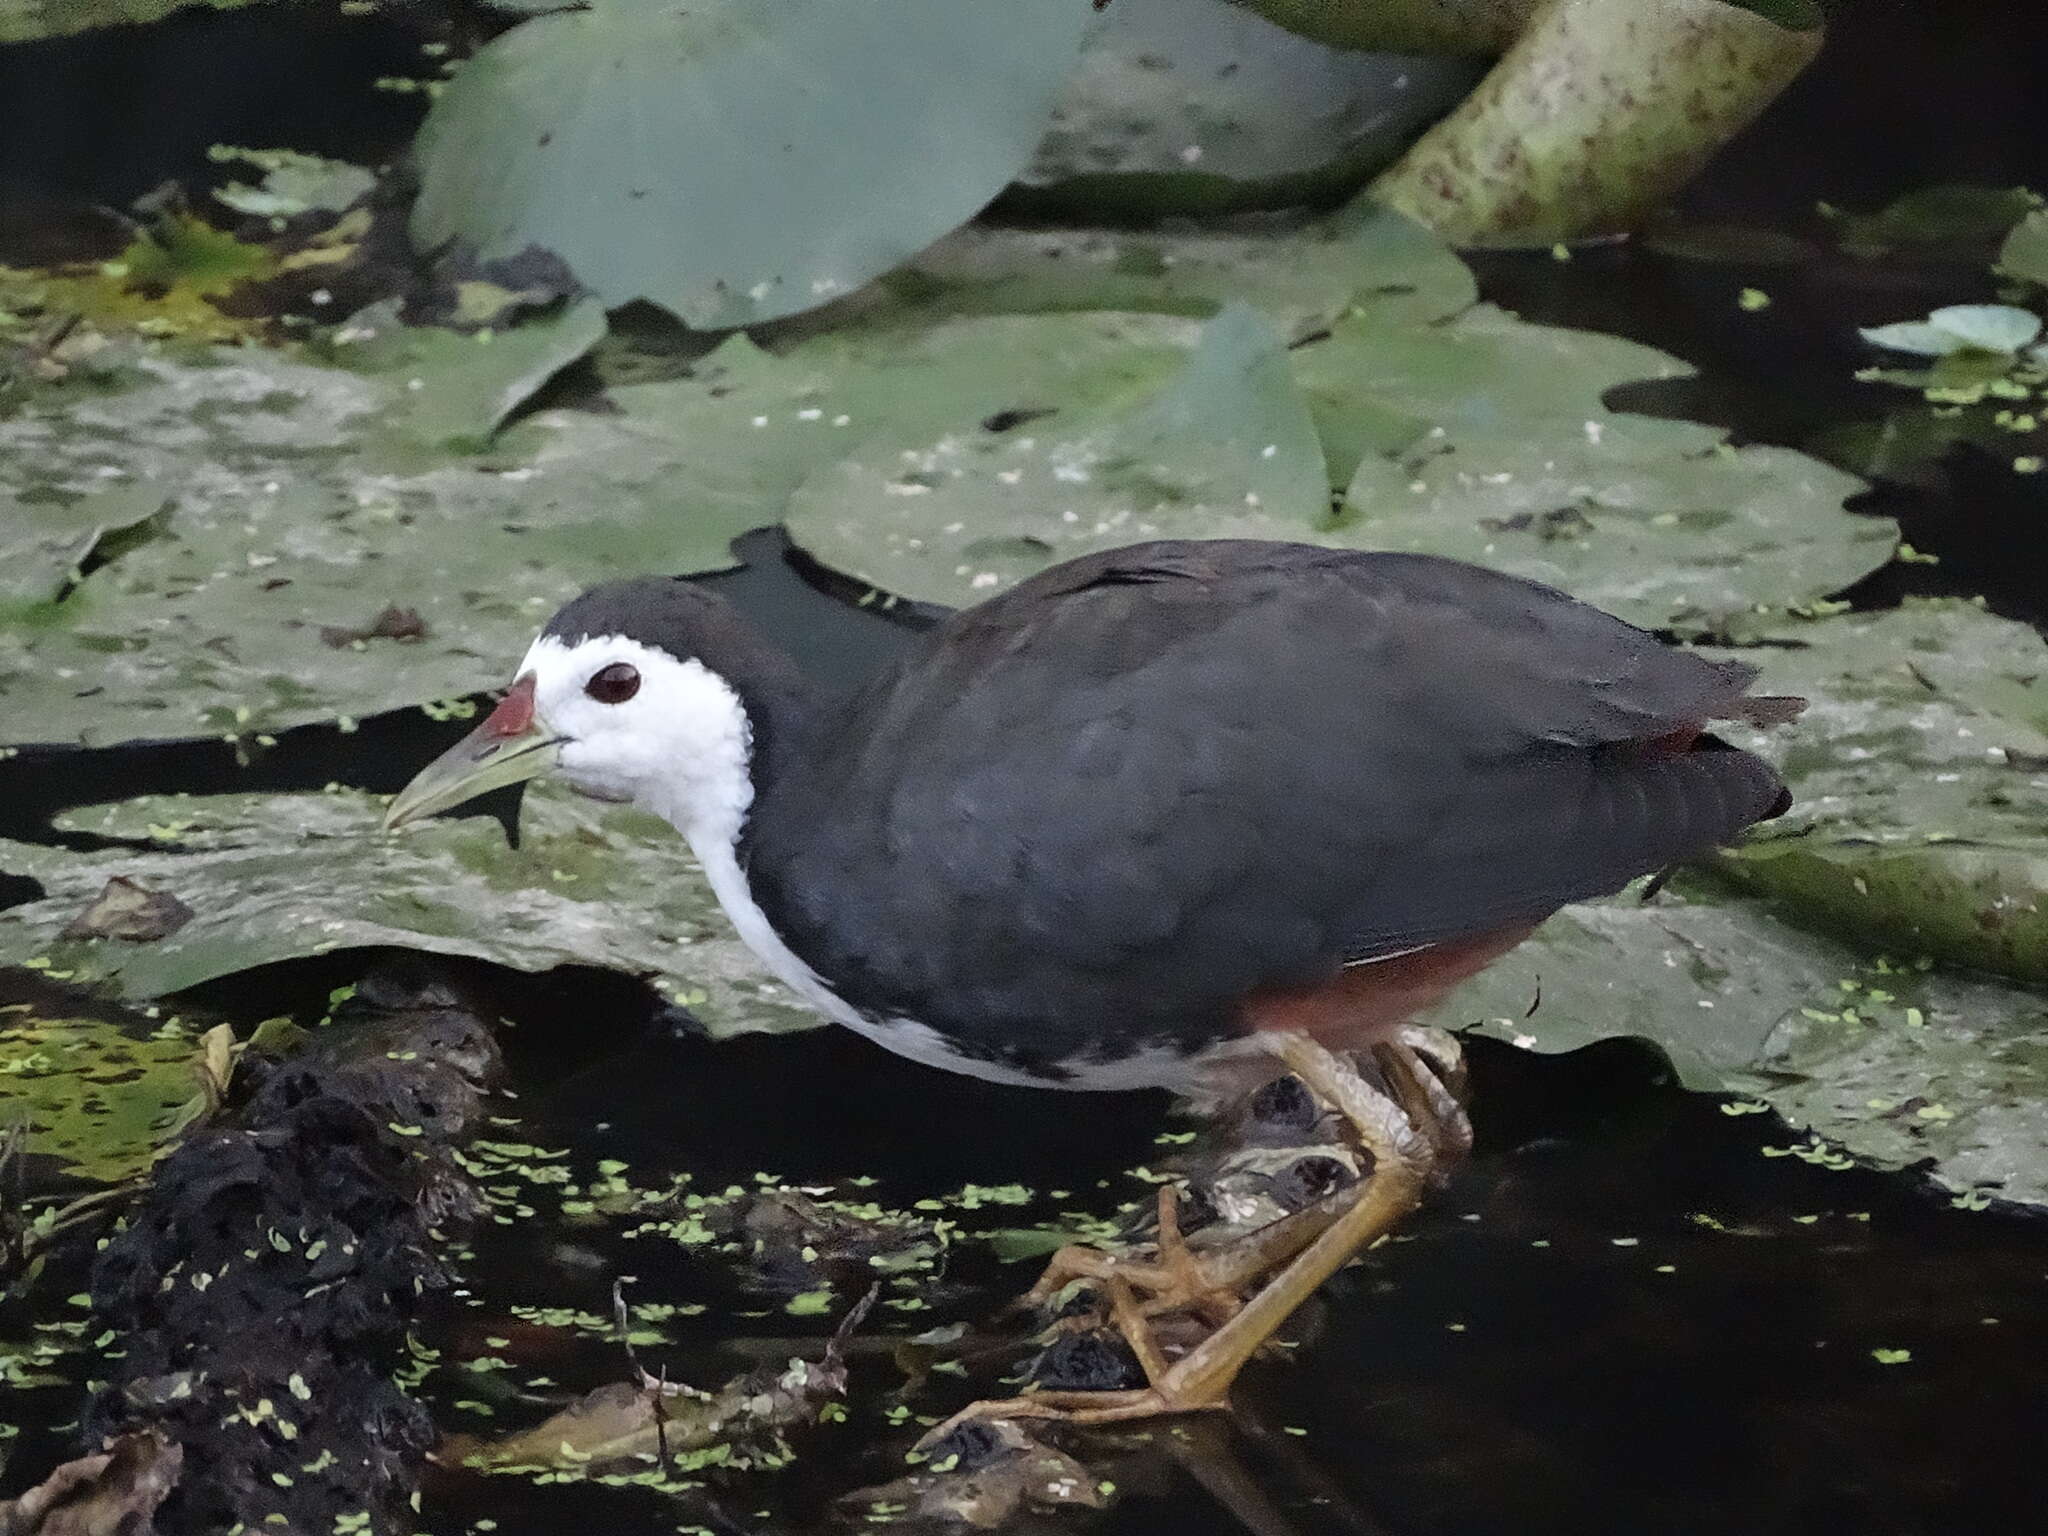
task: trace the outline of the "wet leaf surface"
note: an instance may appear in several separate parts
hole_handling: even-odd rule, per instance
[[[1207,317],[1231,302],[1242,302],[1267,314],[1293,342],[1328,324],[1354,304],[1367,306],[1382,323],[1427,323],[1466,308],[1477,295],[1470,271],[1451,251],[1408,219],[1368,202],[1342,214],[1317,220],[1233,231],[1196,229],[1131,232],[1096,229],[971,225],[935,244],[839,311],[814,317],[819,325],[854,318],[870,323],[891,313],[928,318],[956,313],[1050,313],[1089,309],[1139,311]]]
[[[143,354],[122,388],[42,393],[0,427],[0,492],[66,499],[146,480],[174,500],[160,532],[93,572],[60,603],[0,630],[0,739],[92,742],[211,735],[257,737],[291,725],[462,695],[496,681],[559,603],[605,576],[727,569],[735,535],[775,521],[802,475],[890,422],[933,422],[1070,398],[1082,380],[1098,387],[1157,376],[1192,338],[1185,320],[1115,313],[957,319],[925,327],[886,323],[797,343],[779,358],[735,338],[679,379],[613,390],[607,411],[548,410],[512,426],[479,456],[424,449],[420,438],[476,435],[586,343],[600,315],[588,304],[487,343],[452,332],[408,333],[376,373],[321,366],[263,349]],[[326,641],[389,607],[419,616],[416,644],[371,636],[338,650]]]
[[[647,298],[701,330],[756,323],[814,307],[850,292],[974,215],[1024,163],[1075,55],[1087,9],[1059,0],[965,7],[942,0],[877,0],[859,7],[805,0],[764,9],[736,0],[715,0],[682,14],[631,0],[609,0],[588,10],[538,17],[497,38],[468,61],[435,105],[418,143],[423,185],[411,228],[423,250],[462,240],[487,259],[538,246],[555,252],[611,306]],[[777,170],[763,177],[764,152]]]
[[[1789,815],[1762,827],[1721,865],[1748,889],[1769,895],[1798,920],[1827,924],[1872,946],[2000,972],[2038,986],[2048,985],[2048,646],[2031,627],[1992,616],[1974,603],[1916,599],[1891,612],[1845,615],[1781,632],[1789,646],[1764,653],[1771,688],[1808,697],[1810,706],[1794,728],[1768,739],[1738,741],[1778,760],[1796,799]]]
[[[789,507],[791,537],[819,561],[884,591],[946,606],[965,606],[1065,558],[1161,536],[1280,536],[1317,524],[1328,512],[1328,480],[1313,423],[1288,373],[1286,351],[1270,323],[1246,306],[1232,306],[1210,322],[1184,366],[1150,395],[1073,409],[999,432],[976,426],[940,436],[878,436],[799,487]]]
[[[126,484],[73,500],[27,503],[9,496],[0,501],[0,612],[56,602],[106,536],[150,519],[163,510],[168,499],[160,487],[147,481]]]
[[[389,301],[353,317],[336,335],[335,359],[390,386],[401,403],[390,412],[390,429],[427,450],[481,451],[503,423],[556,373],[588,352],[606,333],[605,309],[597,299],[585,298],[544,319],[530,320],[504,332],[488,329],[468,334],[446,329],[406,326],[398,320],[399,301]]]
[[[529,971],[567,964],[605,965],[646,979],[718,1033],[810,1026],[816,1018],[784,998],[734,937],[678,837],[664,823],[624,808],[606,808],[556,789],[537,789],[525,797],[517,850],[491,817],[446,818],[398,835],[380,833],[381,801],[359,793],[146,797],[116,806],[66,813],[64,826],[131,844],[84,855],[26,844],[0,843],[0,866],[39,880],[47,898],[0,912],[0,956],[15,964],[33,960],[71,980],[108,983],[126,998],[154,998],[275,961],[360,947],[403,946],[434,953],[476,956]],[[195,915],[173,933],[148,945],[60,938],[63,927],[113,876],[141,881],[177,896]]]
[[[1118,0],[1094,19],[1043,141],[1018,180],[1042,191],[1032,205],[1050,202],[1078,213],[1191,212],[1294,204],[1342,193],[1388,165],[1432,122],[1457,103],[1485,71],[1477,61],[1337,50],[1295,35],[1226,0]]]
[[[1888,561],[1897,541],[1893,523],[1842,510],[1861,483],[1819,461],[1778,448],[1731,448],[1718,428],[1610,411],[1601,396],[1620,383],[1685,373],[1675,358],[1618,338],[1526,325],[1486,305],[1434,324],[1450,296],[1429,274],[1407,282],[1401,266],[1360,287],[1351,315],[1287,356],[1293,380],[1270,368],[1235,398],[1216,394],[1222,376],[1193,361],[1181,380],[1097,405],[1111,390],[1099,382],[1081,393],[1082,410],[993,434],[959,411],[943,435],[879,435],[803,484],[789,506],[791,536],[820,562],[895,594],[955,605],[977,600],[1061,557],[1150,537],[1256,536],[1453,555],[1548,582],[1643,625],[1696,633],[1750,630],[1755,611],[1816,604]],[[1309,484],[1317,456],[1347,488],[1340,518]],[[1246,349],[1250,332],[1240,319],[1204,347]],[[1156,423],[1178,413],[1170,453]],[[1321,444],[1300,432],[1301,396]],[[1191,411],[1188,391],[1209,400]]]
[[[1525,324],[1483,305],[1445,325],[1387,334],[1365,322],[1342,322],[1328,341],[1302,350],[1298,368],[1328,414],[1363,405],[1378,437],[1366,443],[1344,498],[1352,520],[1334,542],[1452,555],[1546,582],[1643,626],[1692,633],[1748,629],[1753,610],[1804,606],[1828,597],[1889,560],[1898,535],[1890,520],[1848,514],[1841,503],[1862,488],[1857,480],[1814,459],[1773,447],[1730,447],[1718,429],[1608,410],[1603,393],[1630,380],[1677,377],[1690,370],[1667,355],[1615,338]]]
[[[1775,920],[1756,905],[1695,888],[1646,906],[1629,897],[1568,909],[1436,1012],[1436,1023],[1478,1024],[1482,1032],[1534,1050],[1567,1050],[1618,1034],[1652,1039],[1668,1053],[1688,1087],[1741,1093],[1859,1158],[1893,1169],[1930,1161],[1934,1176],[1953,1190],[1985,1189],[2005,1199],[2048,1205],[2048,995],[1894,958],[1889,960]],[[1851,1166],[1828,1147],[1787,1137],[1790,1154]]]

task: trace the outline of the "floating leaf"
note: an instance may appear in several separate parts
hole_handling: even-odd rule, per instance
[[[536,246],[555,252],[611,306],[647,298],[701,329],[746,325],[811,308],[854,289],[973,216],[1023,165],[1074,58],[1089,9],[1070,0],[961,4],[956,0],[709,0],[683,9],[642,0],[604,0],[590,9],[540,16],[495,39],[468,61],[435,103],[416,146],[423,181],[411,228],[422,249],[463,241],[487,259]]]
[[[2024,188],[2002,188],[1965,184],[1943,184],[1909,191],[1876,213],[1839,215],[1839,243],[1845,252],[1860,259],[1877,260],[1902,249],[1919,256],[1960,256],[1974,262],[2040,205],[2040,197]]]
[[[1867,341],[1888,349],[1938,357],[1960,352],[2013,353],[2029,344],[2040,334],[2042,321],[2031,312],[2011,305],[1951,305],[1933,311],[1924,322],[1902,322],[1858,331]]]
[[[1679,376],[1688,370],[1667,355],[1616,338],[1521,323],[1489,306],[1478,306],[1447,325],[1390,332],[1364,321],[1344,321],[1329,340],[1297,353],[1297,366],[1325,422],[1360,416],[1374,427],[1345,497],[1352,518],[1331,541],[1454,556],[1550,583],[1644,626],[1698,633],[1747,624],[1748,610],[1810,604],[1848,586],[1890,558],[1898,533],[1891,521],[1846,513],[1841,505],[1862,483],[1816,460],[1775,447],[1729,448],[1717,428],[1609,411],[1601,402],[1605,391],[1628,380]]]
[[[1344,546],[1419,550],[1470,559],[1554,584],[1641,624],[1697,634],[1754,627],[1753,610],[1810,604],[1846,587],[1890,558],[1898,533],[1891,521],[1843,511],[1862,483],[1813,459],[1777,448],[1729,448],[1720,429],[1610,411],[1601,397],[1622,382],[1684,374],[1677,359],[1617,338],[1525,324],[1483,305],[1447,323],[1419,324],[1405,294],[1386,307],[1368,293],[1329,335],[1289,354],[1332,472],[1350,479],[1343,518],[1297,480],[1282,495],[1212,461],[1251,440],[1268,470],[1306,463],[1309,449],[1240,400],[1198,412],[1203,421],[1137,483],[1124,467],[1093,468],[1123,434],[1152,432],[1142,406],[1095,388],[1071,411],[1008,434],[986,432],[957,412],[947,433],[874,437],[833,468],[811,475],[789,505],[792,536],[820,561],[899,594],[952,605],[975,600],[1064,556],[1150,537],[1274,536]],[[1275,370],[1261,388],[1292,395]]]
[[[391,385],[396,402],[390,412],[391,427],[401,435],[426,447],[468,451],[482,450],[500,426],[559,371],[587,353],[606,333],[604,306],[596,299],[583,299],[550,316],[529,320],[509,330],[458,331],[404,325],[397,317],[400,304],[394,299],[355,316],[338,332],[347,341],[334,350],[337,360]]]
[[[1777,923],[1757,905],[1690,892],[1645,906],[1628,897],[1568,909],[1436,1011],[1434,1021],[1453,1026],[1479,1021],[1480,1031],[1537,1050],[1561,1052],[1609,1036],[1639,1036],[1660,1044],[1691,1088],[1742,1092],[1859,1156],[1893,1168],[1933,1159],[1935,1176],[1954,1189],[1993,1185],[2005,1198],[2048,1204],[2048,996],[1942,971],[1879,963],[1839,942]],[[1948,1118],[1919,1116],[1913,1107],[1934,1101],[1949,1108]]]
[[[1018,180],[1036,190],[1032,206],[1058,206],[1081,214],[1186,213],[1295,204],[1343,193],[1393,162],[1421,132],[1465,95],[1485,71],[1480,61],[1340,50],[1297,36],[1228,0],[1117,0],[1094,19],[1042,143]]]
[[[64,813],[59,825],[136,844],[86,853],[0,840],[0,868],[38,880],[47,897],[0,913],[0,959],[17,964],[33,956],[132,998],[153,998],[268,963],[349,948],[392,945],[481,958],[528,971],[575,964],[600,965],[648,978],[670,995],[686,994],[713,1033],[790,1029],[818,1022],[765,978],[723,917],[681,841],[665,823],[626,808],[604,806],[547,787],[526,794],[516,850],[492,817],[445,818],[397,835],[380,833],[381,802],[357,793],[152,797]],[[68,921],[115,875],[175,893],[196,915],[170,935],[150,945],[59,938]]]
[[[1746,887],[1772,896],[1800,920],[1823,923],[1899,953],[1930,955],[2048,985],[2048,645],[2028,626],[1996,618],[1967,601],[1910,599],[1898,611],[1846,615],[1783,632],[1787,646],[1745,656],[1762,661],[1770,690],[1805,695],[1811,705],[1794,729],[1739,742],[1778,759],[1796,800],[1790,814],[1759,829],[1748,844],[1722,860],[1727,871]]]
[[[2037,209],[2011,229],[2001,247],[1996,262],[1998,269],[2009,276],[2048,287],[2048,212]]]
[[[1173,366],[1194,329],[1184,320],[1079,314],[865,327],[796,345],[780,360],[737,338],[677,380],[615,389],[606,412],[544,411],[500,432],[487,458],[437,455],[405,441],[417,396],[406,373],[370,376],[252,348],[207,353],[200,361],[145,356],[133,388],[85,397],[45,390],[0,424],[0,487],[37,500],[107,487],[109,471],[159,484],[177,500],[161,531],[90,574],[55,609],[0,629],[0,741],[110,741],[261,732],[468,693],[497,682],[558,604],[592,582],[620,575],[730,568],[732,537],[776,521],[801,477],[875,430],[1066,400],[1084,379],[1142,382]],[[501,404],[505,377],[487,366],[442,421],[478,429]],[[417,614],[421,639],[329,645],[386,608]],[[481,344],[450,336],[433,344],[469,357]],[[539,368],[560,354],[543,338]],[[515,331],[488,345],[523,347]]]
[[[1288,372],[1286,351],[1267,320],[1239,304],[1212,320],[1183,368],[1152,395],[1121,399],[1097,389],[1095,408],[1076,410],[1070,401],[1050,417],[1000,432],[977,426],[938,434],[882,434],[804,482],[790,502],[791,537],[824,563],[892,593],[949,606],[961,606],[1068,557],[1160,536],[1282,535],[1310,527],[1328,514],[1328,481],[1313,424]]]
[[[1208,317],[1230,302],[1242,302],[1266,314],[1293,339],[1327,325],[1353,305],[1367,305],[1381,324],[1425,323],[1457,313],[1477,297],[1470,270],[1447,247],[1403,216],[1365,202],[1342,215],[1240,233],[1173,229],[1139,232],[971,225],[939,242],[850,302],[848,311],[866,324],[892,312],[923,319],[961,313],[1041,313],[1075,310],[1126,310]],[[823,324],[847,317],[828,310],[816,318]]]
[[[272,275],[277,261],[263,246],[247,244],[187,213],[171,213],[140,233],[115,261],[133,287],[183,291],[204,298],[217,297],[243,283]]]
[[[161,487],[149,481],[119,485],[76,499],[46,499],[32,503],[0,494],[0,609],[53,602],[76,577],[83,562],[107,534],[139,524],[163,511],[167,499]]]
[[[340,213],[367,195],[376,184],[375,174],[367,168],[287,149],[260,150],[217,145],[210,147],[207,158],[217,163],[242,163],[264,173],[260,185],[253,187],[237,181],[213,190],[212,196],[228,208],[252,217],[288,218],[310,212]]]

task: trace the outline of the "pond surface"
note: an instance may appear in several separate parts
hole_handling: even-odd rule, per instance
[[[1678,1089],[1656,1053],[1618,1042],[1555,1058],[1474,1042],[1475,1156],[1399,1235],[1335,1278],[1290,1326],[1285,1356],[1247,1370],[1232,1415],[1063,1441],[1113,1490],[1104,1507],[1018,1520],[1125,1535],[1250,1531],[1258,1536],[1489,1536],[1493,1533],[1937,1533],[2048,1528],[2038,1462],[2048,1405],[2048,1221],[2001,1206],[1976,1209],[1919,1180],[1768,1155],[1795,1137],[1777,1120]],[[614,1175],[650,1186],[687,1171],[697,1191],[789,1185],[945,1215],[969,1235],[1135,1208],[1186,1128],[1160,1096],[1067,1096],[1001,1088],[922,1070],[834,1031],[710,1044],[634,984],[591,971],[524,977],[462,969],[507,1020],[519,1165],[567,1167],[579,1189]],[[571,1396],[626,1375],[608,1323],[615,1280],[634,1306],[704,1307],[649,1323],[639,1363],[701,1386],[822,1348],[842,1308],[791,1310],[812,1273],[625,1235],[631,1223],[571,1208],[546,1180],[529,1180],[528,1218],[482,1226],[461,1269],[468,1293],[437,1306],[420,1341],[440,1356],[419,1387],[442,1427],[483,1433],[535,1422]],[[1624,333],[1697,362],[1703,377],[1625,403],[1732,426],[1743,438],[1796,445],[1892,403],[1877,386],[1854,384],[1853,329],[1973,296],[1942,263],[1709,263],[1627,246],[1607,251],[1474,257],[1485,296],[1532,319]],[[921,1426],[987,1389],[1017,1356],[911,1380],[921,1357],[887,1340],[986,1318],[1035,1272],[967,1239],[935,1277],[890,1290],[853,1349],[848,1420],[806,1438],[783,1470],[719,1476],[678,1501],[637,1490],[440,1474],[425,1490],[423,1532],[759,1532],[870,1524],[874,1509],[834,1501],[896,1477]],[[1867,138],[1858,153],[1801,152],[1779,181],[1724,166],[1698,192],[1699,211],[1804,232],[1812,194],[1869,202],[1946,174],[2007,183],[2029,175],[2027,96],[2040,80],[1980,42],[1939,54],[1952,93],[1975,88],[2013,132],[1954,134],[1945,150],[1898,54],[1924,37],[1881,28],[1780,107],[1779,123]],[[0,764],[0,836],[47,841],[53,811],[142,793],[351,785],[389,793],[462,728],[406,712],[342,736],[319,726],[290,732],[246,768],[219,743],[25,754]],[[1870,500],[1942,565],[1888,568],[1852,596],[1874,605],[1909,590],[1983,594],[2012,617],[2047,621],[2048,530],[2039,485],[1968,449]],[[859,607],[765,532],[741,542],[746,569],[712,579],[822,678],[848,681],[904,643],[907,626]],[[90,1350],[60,1354],[50,1383],[9,1392],[18,1437],[0,1442],[0,1498],[68,1455]],[[312,1018],[367,962],[350,953],[248,973],[190,1000],[245,1025],[280,1012]],[[61,192],[106,170],[70,153],[47,166]],[[1767,319],[1731,324],[1741,289],[1769,290]],[[0,1005],[46,994],[17,974],[0,974]],[[0,1308],[0,1339],[48,1320]],[[32,883],[0,877],[0,904],[32,897]],[[47,1295],[84,1289],[77,1272],[47,1276]],[[341,126],[335,147],[380,131],[367,121]],[[1855,73],[1889,69],[1887,92]]]

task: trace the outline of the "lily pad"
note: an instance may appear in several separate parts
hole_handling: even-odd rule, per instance
[[[1328,325],[1354,305],[1368,305],[1382,323],[1425,323],[1453,315],[1475,301],[1477,291],[1469,269],[1442,243],[1401,214],[1361,202],[1339,216],[1237,231],[1167,229],[1143,231],[970,225],[929,248],[849,303],[847,314],[867,322],[892,310],[926,318],[951,314],[1124,310],[1208,317],[1233,301],[1259,309],[1294,340]],[[846,318],[825,310],[818,321]]]
[[[1085,214],[1151,212],[1190,213],[1283,206],[1341,194],[1392,163],[1424,129],[1456,104],[1485,72],[1479,61],[1338,50],[1291,33],[1229,0],[1118,0],[1095,17],[1045,136],[1018,181],[1036,191],[1030,202]]]
[[[398,320],[399,300],[388,301],[353,317],[337,334],[347,342],[336,349],[336,359],[391,385],[398,404],[392,410],[393,426],[405,437],[427,448],[480,451],[509,417],[559,371],[588,352],[606,335],[606,311],[597,299],[584,299],[551,316],[527,321],[507,331],[487,329],[474,332],[407,326]]]
[[[1116,460],[1153,453],[1157,402],[1097,389],[1085,397],[1096,403],[1007,435],[983,431],[962,411],[940,433],[880,435],[806,481],[789,504],[791,535],[820,561],[896,594],[949,605],[976,600],[1062,557],[1150,537],[1270,537],[1454,555],[1549,582],[1644,625],[1700,634],[1751,630],[1758,611],[1817,603],[1886,562],[1896,546],[1896,525],[1842,510],[1863,483],[1816,460],[1778,448],[1730,448],[1719,428],[1613,412],[1601,400],[1615,384],[1688,371],[1673,357],[1616,338],[1524,324],[1487,305],[1445,323],[1417,324],[1410,294],[1382,301],[1368,292],[1331,334],[1287,354],[1297,388],[1257,341],[1249,317],[1215,322],[1205,349],[1246,348],[1240,379],[1258,378],[1255,394],[1219,394],[1231,369],[1189,367],[1184,388],[1203,394],[1159,459],[1182,467],[1165,474],[1148,458],[1138,479]],[[1305,469],[1318,451],[1296,429],[1304,397],[1328,474],[1349,479],[1343,515],[1309,491]],[[1250,445],[1263,472],[1289,471],[1285,492],[1255,482],[1251,461],[1220,462]]]
[[[1878,260],[1899,251],[1919,257],[1976,260],[2042,204],[2038,195],[2024,188],[2000,188],[1971,184],[1938,184],[1909,191],[1873,214],[1838,214],[1839,243],[1844,252],[1859,259]]]
[[[1996,262],[1997,267],[2002,273],[2048,288],[2048,211],[2036,209],[2010,230],[2000,249]]]
[[[464,65],[435,103],[415,148],[423,177],[411,233],[424,250],[464,241],[486,260],[536,246],[555,252],[611,306],[649,299],[701,329],[743,326],[814,307],[851,291],[973,216],[1024,164],[1073,62],[1089,9],[1066,0],[961,5],[955,0],[788,0],[776,5],[714,0],[681,8],[641,0],[601,0],[588,9],[536,17],[489,43]]]
[[[631,809],[599,805],[545,786],[524,797],[520,847],[513,849],[492,817],[445,818],[397,835],[380,833],[381,800],[358,793],[150,797],[63,813],[61,827],[133,844],[86,853],[0,840],[0,867],[42,883],[46,898],[0,912],[0,962],[32,963],[135,999],[158,997],[267,963],[357,947],[394,946],[484,959],[528,971],[573,964],[605,966],[644,978],[691,1008],[716,1035],[807,1027],[818,1021],[763,974],[729,927],[679,838],[665,823]],[[176,895],[194,914],[171,934],[152,943],[63,939],[61,930],[117,875]]]
[[[88,396],[45,390],[0,426],[0,491],[43,500],[147,480],[175,499],[161,531],[88,574],[62,601],[0,631],[0,744],[258,734],[464,694],[496,682],[556,606],[597,579],[654,571],[685,573],[731,567],[730,539],[776,520],[802,476],[883,427],[1066,400],[1082,380],[1144,381],[1173,366],[1195,328],[1163,316],[1075,315],[965,320],[900,329],[887,323],[817,338],[777,358],[735,338],[681,379],[613,390],[607,412],[546,410],[501,432],[487,456],[459,457],[394,440],[419,431],[418,373],[359,374],[255,348],[144,358],[133,388]],[[530,383],[555,357],[560,331],[538,343],[539,362],[499,373],[495,362],[525,346],[514,332],[488,345],[452,336],[432,344],[486,370],[456,388],[435,429],[480,429],[502,405],[507,378]],[[374,616],[393,608],[419,615],[406,645],[368,637],[336,649],[328,635],[376,631]]]
[[[1611,411],[1601,403],[1604,392],[1625,381],[1683,376],[1686,366],[1655,350],[1596,334],[1523,324],[1491,306],[1477,306],[1447,325],[1391,332],[1363,321],[1346,321],[1329,340],[1298,354],[1298,368],[1324,422],[1361,414],[1374,426],[1344,498],[1351,518],[1338,539],[1368,547],[1429,552],[1471,560],[1552,584],[1647,627],[1697,634],[1750,626],[1752,610],[1809,605],[1850,585],[1891,558],[1898,538],[1895,523],[1842,510],[1863,482],[1805,455],[1770,447],[1732,448],[1717,428]]]
[[[792,538],[821,562],[891,593],[937,604],[963,606],[1062,559],[1170,534],[1275,536],[1312,527],[1329,513],[1328,479],[1312,420],[1288,373],[1286,350],[1269,322],[1247,306],[1233,305],[1213,320],[1181,370],[1151,395],[1103,398],[1092,410],[1065,404],[1048,418],[999,432],[982,426],[931,434],[880,434],[804,482],[791,499],[788,524]]]
[[[162,1146],[206,1105],[206,1049],[198,1036],[176,1025],[106,1012],[77,1013],[51,1009],[44,1003],[10,1001],[0,1005],[0,1129],[19,1123],[28,1129],[27,1151],[51,1157],[62,1173],[98,1183],[115,1184],[146,1170]]]
[[[167,499],[161,488],[151,482],[132,482],[74,500],[48,500],[32,503],[0,495],[0,613],[19,606],[54,603],[105,535],[140,524],[163,510]]]
[[[376,184],[375,174],[369,168],[288,149],[251,149],[217,144],[209,149],[208,158],[217,163],[241,163],[264,174],[255,187],[236,181],[213,191],[212,196],[226,207],[253,217],[284,219],[311,212],[341,213],[368,194]]]
[[[1721,861],[1742,886],[1775,897],[1788,913],[1911,955],[1928,955],[2048,985],[2048,644],[2026,625],[2000,619],[1963,600],[1909,600],[1895,612],[1845,615],[1783,632],[1787,645],[1762,654],[1770,689],[1803,695],[1811,701],[1796,729],[1741,743],[1778,759],[1796,799],[1792,810]]]
[[[1946,306],[1933,311],[1924,322],[1901,322],[1859,331],[1865,340],[1884,348],[1940,358],[1958,352],[2013,353],[2030,344],[2041,332],[2042,322],[2033,312],[2010,305],[1976,304]]]
[[[2048,1204],[2048,995],[1878,958],[1774,921],[1754,904],[1666,896],[1648,907],[1628,898],[1569,909],[1451,999],[1435,1017],[1537,1050],[1557,1052],[1615,1035],[1647,1037],[1665,1049],[1688,1087],[1735,1092],[1879,1166],[1902,1167],[1932,1159],[1934,1177],[1955,1190],[1985,1188],[2008,1199]],[[1783,1141],[1782,1134],[1760,1140],[1760,1152],[1840,1165],[1825,1145]]]

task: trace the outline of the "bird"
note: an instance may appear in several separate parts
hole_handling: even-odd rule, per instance
[[[1791,804],[1777,771],[1709,730],[1714,721],[1785,724],[1804,701],[1752,693],[1757,669],[1684,649],[1546,585],[1449,558],[1258,540],[1163,540],[1081,555],[942,620],[866,681],[827,695],[722,597],[687,579],[657,576],[606,582],[571,600],[542,628],[489,716],[399,792],[384,820],[393,829],[547,772],[582,794],[650,809],[680,832],[738,936],[789,990],[823,1017],[924,1064],[1004,1083],[1078,1092],[1164,1087],[1200,1103],[1290,1071],[1351,1127],[1371,1172],[1349,1191],[1222,1251],[1193,1250],[1164,1187],[1150,1257],[1077,1247],[1057,1253],[1033,1297],[1089,1279],[1143,1369],[1144,1388],[1030,1394],[968,1411],[1102,1423],[1225,1405],[1237,1372],[1320,1282],[1417,1207],[1438,1168],[1470,1144],[1456,1041],[1414,1020],[1568,904],[1604,896],[1731,842]],[[1199,1322],[1198,1341],[1171,1355],[1158,1330],[1168,1317]]]

